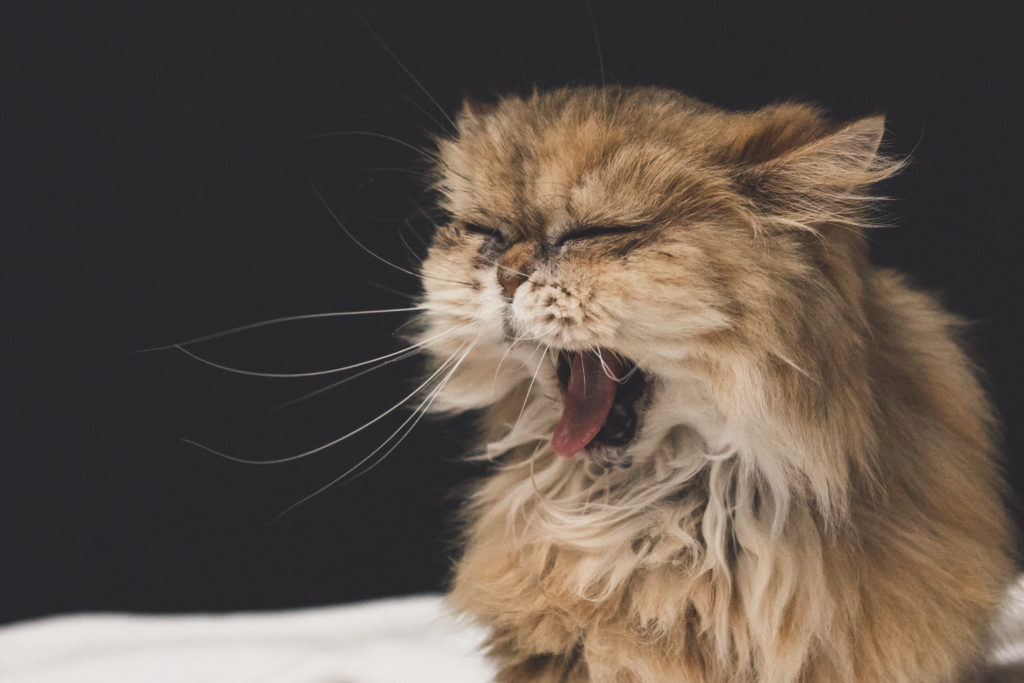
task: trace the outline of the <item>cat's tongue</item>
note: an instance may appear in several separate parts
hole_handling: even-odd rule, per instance
[[[553,450],[561,456],[571,456],[583,449],[599,433],[613,405],[618,383],[612,378],[621,375],[622,365],[613,353],[604,354],[604,368],[599,356],[592,352],[573,352],[569,355],[570,374],[565,395],[563,413],[554,430],[551,443]]]

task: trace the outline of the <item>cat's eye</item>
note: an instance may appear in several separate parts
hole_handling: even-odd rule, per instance
[[[586,226],[571,230],[557,237],[554,244],[557,248],[570,241],[591,239],[606,236],[634,232],[639,230],[641,226]]]
[[[463,227],[468,233],[476,234],[491,238],[499,242],[504,241],[504,237],[501,232],[496,229],[474,223],[463,223]]]

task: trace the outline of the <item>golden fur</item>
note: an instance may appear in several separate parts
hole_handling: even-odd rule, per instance
[[[963,323],[897,273],[870,264],[864,231],[873,222],[869,186],[897,171],[898,164],[878,153],[884,122],[880,116],[836,126],[811,106],[787,103],[735,114],[662,89],[579,88],[501,99],[495,106],[465,106],[454,138],[439,140],[436,189],[451,219],[440,227],[423,268],[425,295],[421,337],[447,382],[436,398],[443,411],[484,410],[482,455],[497,464],[466,505],[465,551],[458,563],[451,598],[457,609],[490,629],[488,647],[504,681],[627,681],[715,683],[923,683],[966,680],[984,648],[988,620],[1012,574],[1010,523],[1002,502],[991,407],[957,339]],[[628,467],[607,466],[582,453],[568,459],[554,455],[548,443],[562,406],[553,359],[556,350],[608,349],[637,363],[652,387]],[[635,231],[553,246],[567,229],[591,225],[635,227]],[[502,232],[504,247],[472,225]]]

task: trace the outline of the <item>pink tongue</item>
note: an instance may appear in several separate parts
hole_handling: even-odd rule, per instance
[[[573,352],[570,356],[570,375],[565,397],[563,413],[555,428],[551,442],[553,450],[561,456],[571,456],[583,449],[600,431],[613,404],[618,384],[608,374],[617,377],[621,374],[621,362],[611,353],[602,354],[608,375],[602,366],[601,357],[592,352]]]

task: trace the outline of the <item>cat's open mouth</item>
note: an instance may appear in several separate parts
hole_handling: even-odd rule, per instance
[[[558,357],[557,374],[564,398],[563,413],[555,428],[552,438],[552,447],[559,455],[570,456],[584,450],[596,461],[609,465],[628,466],[629,460],[625,453],[626,448],[636,437],[639,424],[639,399],[644,395],[649,383],[642,372],[630,361],[605,350],[601,351],[561,351]]]

